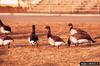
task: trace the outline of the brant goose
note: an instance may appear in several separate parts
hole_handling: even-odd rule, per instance
[[[77,33],[73,35],[70,35],[69,39],[68,37],[68,45],[69,47],[71,43],[75,44],[76,45],[83,43],[89,43],[91,46],[91,41],[92,43],[97,42],[93,40],[89,34],[85,33]]]
[[[59,46],[65,43],[60,37],[52,35],[51,33],[51,29],[50,26],[47,26],[44,28],[48,30],[47,36],[49,44],[53,46],[57,46],[59,49]]]
[[[5,34],[11,33],[11,27],[3,24],[3,23],[0,19],[0,24],[1,32]]]
[[[39,39],[35,32],[35,25],[32,25],[32,32],[29,38],[28,39],[29,43],[33,45],[37,45],[38,48],[38,41]]]
[[[8,45],[8,48],[10,48],[10,45],[12,41],[13,43],[14,39],[8,36],[2,36],[0,39],[0,45],[3,46]]]
[[[74,28],[71,22],[70,24],[69,22],[68,26],[70,26],[70,34],[73,35],[77,33],[79,33],[84,34],[82,33],[87,34],[87,32],[83,30],[78,28]]]

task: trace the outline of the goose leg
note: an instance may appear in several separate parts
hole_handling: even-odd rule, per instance
[[[35,46],[33,44],[30,45]]]
[[[76,44],[74,45],[77,46],[80,44],[78,43]]]
[[[5,46],[3,45],[4,44],[0,45],[0,47],[1,47]]]
[[[9,35],[6,33],[4,33],[4,35]]]
[[[78,47],[80,43],[77,43],[77,45]]]
[[[59,48],[61,46],[57,46],[59,50]]]
[[[39,45],[37,41],[36,42],[37,47],[39,47]]]
[[[77,46],[77,44],[74,45]]]
[[[87,46],[91,46],[91,41],[89,41],[89,45]]]
[[[10,48],[10,42],[8,45],[8,48]]]
[[[71,42],[69,37],[68,39],[67,43],[68,41],[68,46],[70,46]]]
[[[70,43],[68,43],[68,47],[70,47]]]

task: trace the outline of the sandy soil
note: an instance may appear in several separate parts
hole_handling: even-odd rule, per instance
[[[11,44],[11,48],[8,49],[5,45],[5,47],[0,47],[0,66],[79,66],[79,63],[82,62],[99,62],[100,60],[100,28],[99,26],[100,24],[99,22],[90,23],[92,22],[77,22],[73,23],[75,27],[78,27],[88,32],[92,37],[92,38],[96,38],[94,40],[98,41],[97,42],[91,46],[86,46],[86,44],[80,45],[76,47],[73,45],[70,46],[72,47],[62,46],[58,49],[57,47],[53,47],[48,44],[46,36],[46,32],[44,28],[46,25],[50,25],[52,30],[52,34],[60,36],[66,43],[69,34],[68,31],[69,30],[68,25],[67,27],[68,22],[39,22],[41,23],[25,22],[25,23],[14,21],[16,22],[13,21],[9,22],[5,22],[5,24],[10,25],[12,29],[13,33],[9,35],[14,38],[14,42]],[[29,44],[27,39],[31,32],[31,28],[32,24],[35,24],[36,26],[36,31],[39,36],[40,43],[39,44],[39,48],[35,47],[37,46],[32,46]],[[2,32],[1,35],[3,35]]]

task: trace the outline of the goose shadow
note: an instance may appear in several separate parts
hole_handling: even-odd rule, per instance
[[[29,44],[25,45],[26,44],[17,44],[19,45],[15,45],[15,47],[27,47],[31,46],[34,47],[38,45],[33,45]],[[39,44],[39,47],[47,46],[51,46],[49,44],[45,43],[41,44]]]
[[[94,39],[100,39],[100,35],[96,35],[98,36],[94,37]]]
[[[16,47],[26,47],[30,46],[30,45],[19,44],[19,45],[14,46]]]
[[[98,43],[94,43],[90,46],[99,46],[100,44],[100,42],[96,42]]]
[[[93,47],[100,46],[100,42],[97,42],[90,45],[86,44],[79,45],[81,46],[78,47]]]
[[[7,50],[2,47],[0,47],[0,57],[2,55],[6,55],[7,54]]]

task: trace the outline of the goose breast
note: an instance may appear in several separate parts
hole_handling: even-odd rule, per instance
[[[1,27],[1,32],[4,33],[10,33],[10,31],[5,30],[4,27]]]
[[[55,42],[55,46],[59,46],[60,45],[65,43],[63,42]]]
[[[50,37],[49,37],[48,41],[50,45],[55,45],[55,41]]]
[[[70,36],[70,39],[71,43],[78,43],[77,38],[76,38],[72,36]]]
[[[71,29],[70,34],[73,35],[77,33],[78,32],[74,29]]]

